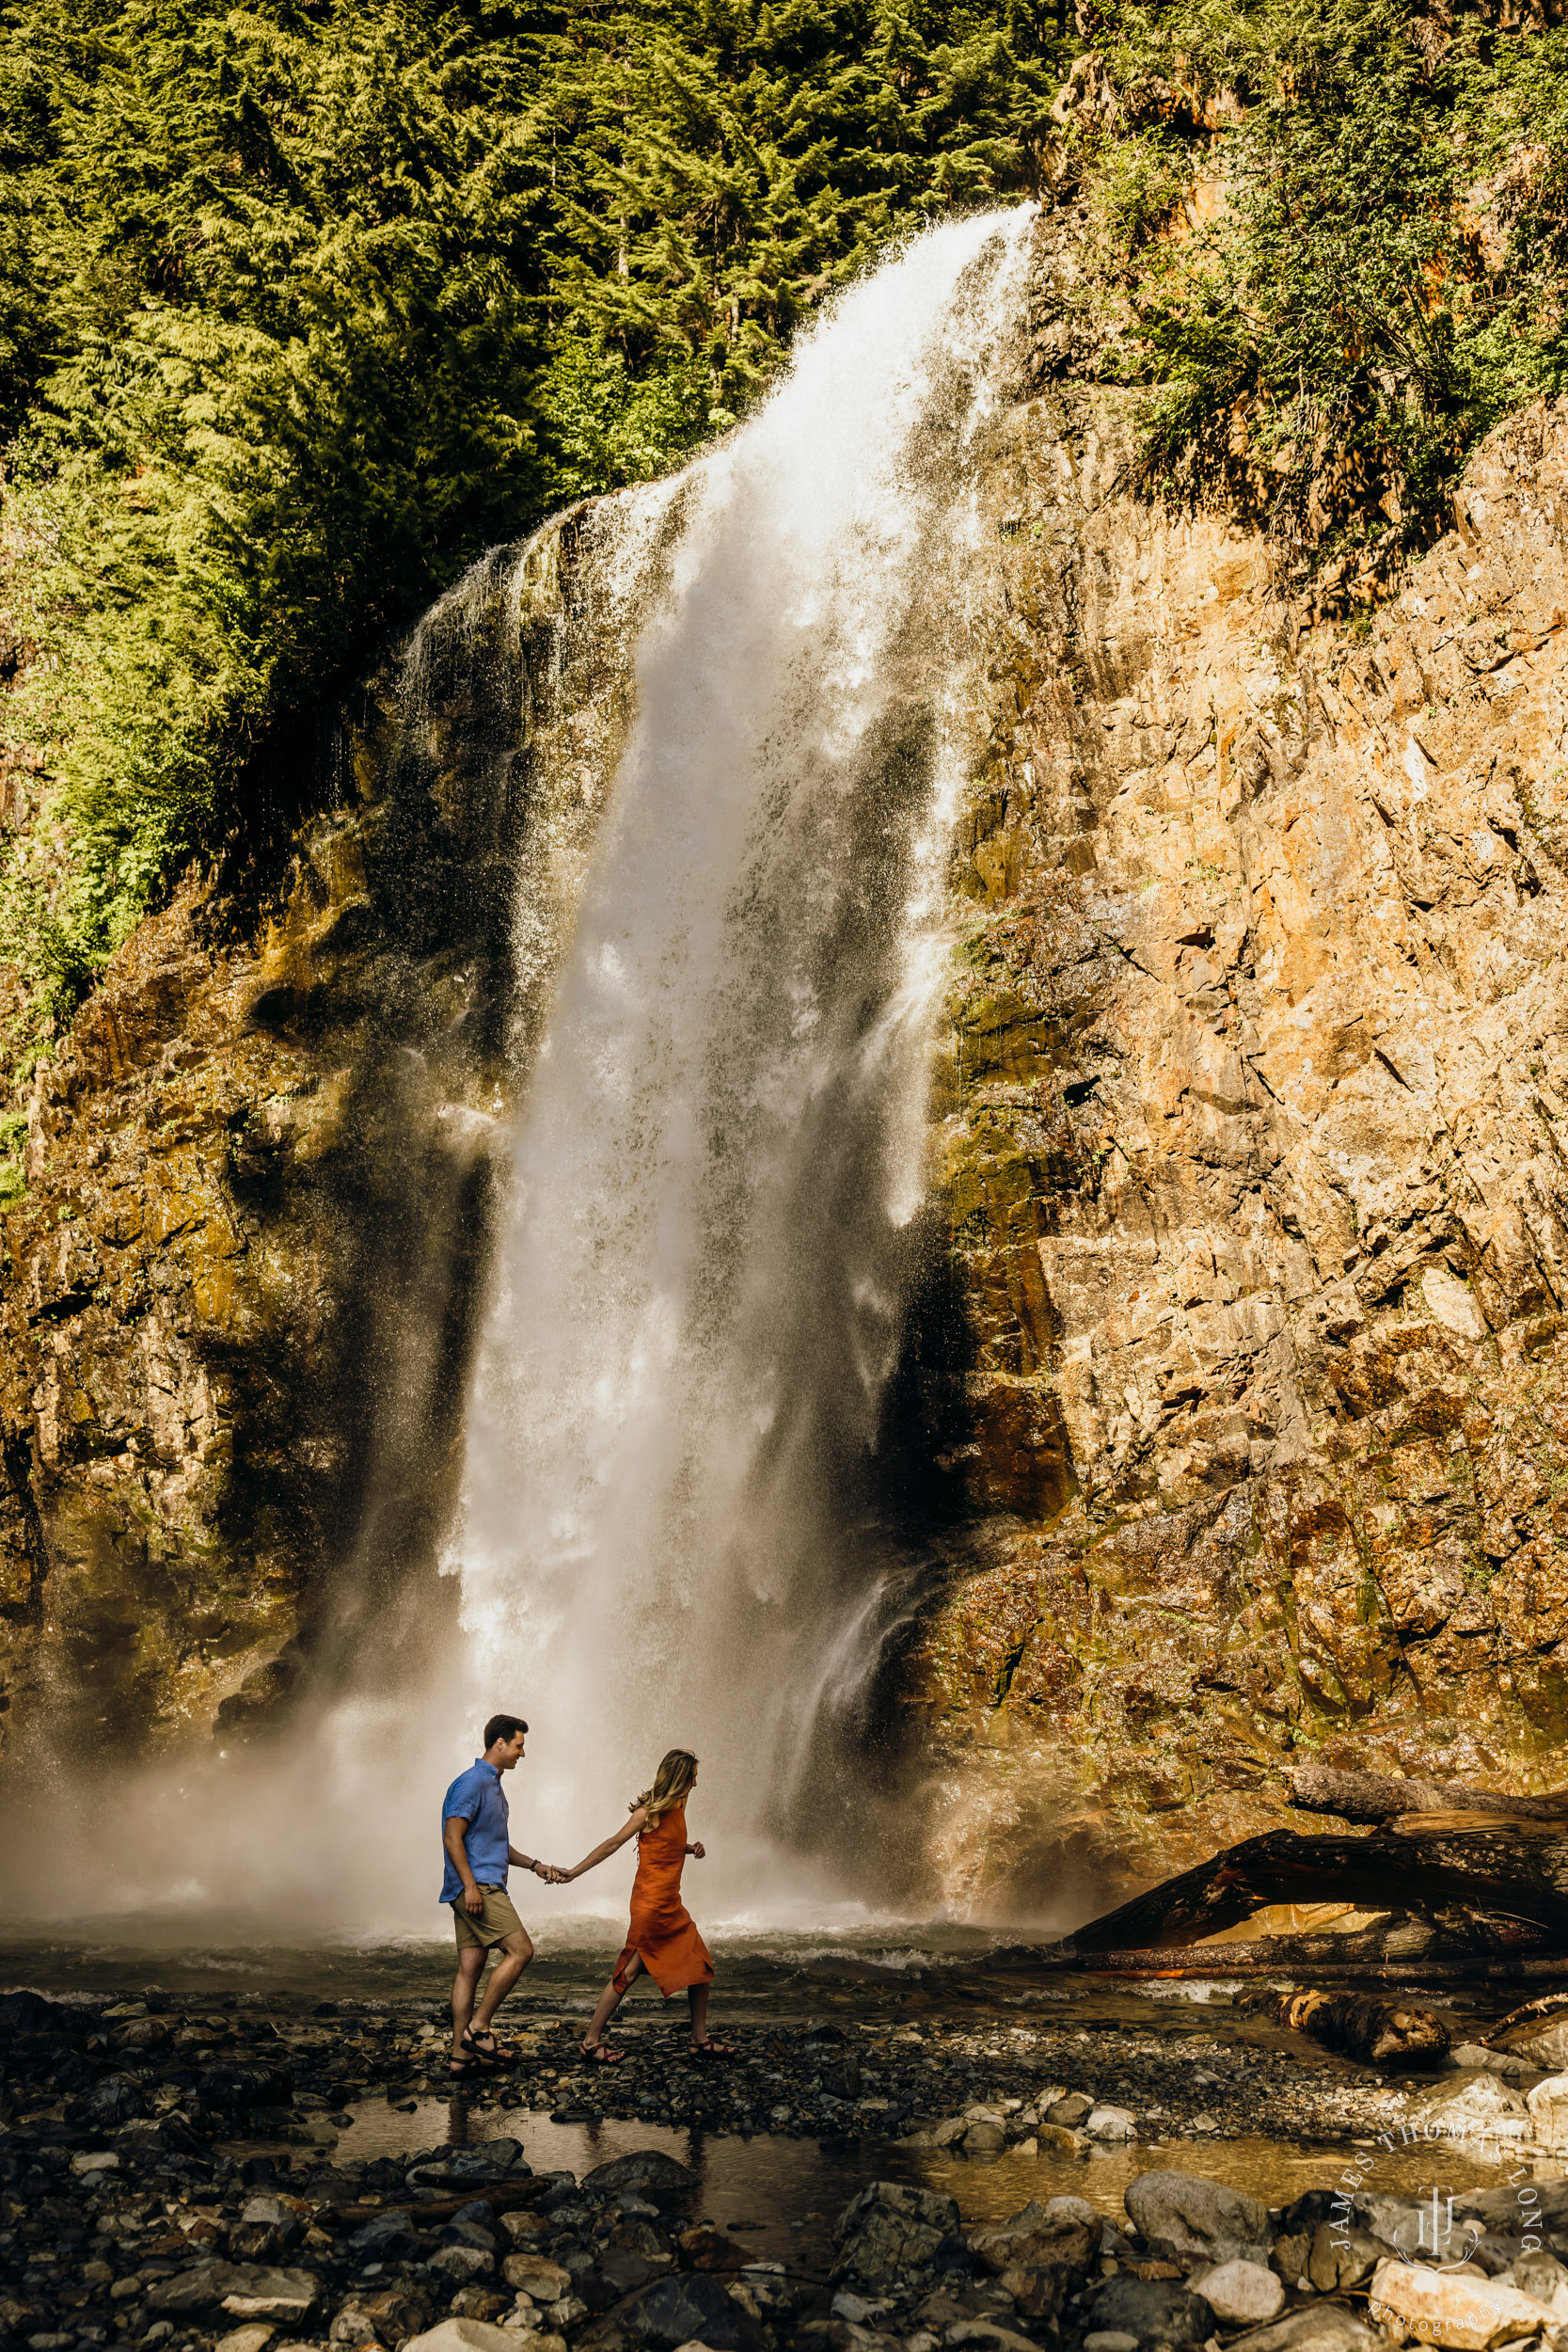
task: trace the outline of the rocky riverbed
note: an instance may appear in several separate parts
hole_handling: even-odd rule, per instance
[[[1248,2352],[1359,2352],[1409,2338],[1479,2351],[1568,2327],[1568,2185],[1528,2151],[1520,2083],[1481,2065],[1403,2086],[1323,2057],[1242,2041],[1223,2023],[1178,2041],[1138,2028],[792,2020],[737,2029],[734,2059],[694,2064],[667,2027],[627,2029],[624,2065],[589,2071],[577,2058],[578,2020],[534,2017],[513,2062],[486,2075],[483,2129],[365,2159],[347,2155],[367,2113],[420,2118],[447,2085],[439,2012],[432,2002],[320,2004],[308,2015],[256,1995],[192,2010],[151,1990],[143,1998],[0,1996],[0,2334],[18,2351],[285,2352],[289,2345],[396,2346],[431,2337],[428,2352],[762,2352],[798,2340],[834,2352],[1054,2345],[1116,2352],[1247,2344]],[[656,2146],[572,2170],[529,2163],[548,2125],[609,2115],[718,2135],[834,2136],[863,2158],[857,2191],[837,2213],[787,2219],[782,2257],[710,2214],[703,2176]],[[1278,2202],[1198,2175],[1203,2154],[1263,2120],[1277,2140],[1338,2145],[1342,2158],[1323,2186]],[[1042,2189],[1010,2216],[965,2217],[958,2197],[888,2173],[924,2149],[972,2168],[1035,2157]],[[1455,2180],[1453,2133],[1490,2135],[1495,2161],[1483,2186],[1420,2197],[1391,2159],[1402,2146],[1433,2142],[1433,2181]],[[1095,2177],[1114,2148],[1122,2157],[1126,2193],[1111,2212]],[[1079,2157],[1084,2194],[1048,2194],[1062,2157]]]

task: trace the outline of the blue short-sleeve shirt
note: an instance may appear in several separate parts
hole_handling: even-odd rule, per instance
[[[499,1770],[480,1757],[450,1786],[442,1804],[442,1825],[452,1817],[462,1817],[468,1824],[463,1839],[470,1869],[480,1885],[506,1885],[510,1847],[508,1804]],[[443,1845],[444,1875],[439,1902],[449,1904],[461,1898],[464,1884]]]

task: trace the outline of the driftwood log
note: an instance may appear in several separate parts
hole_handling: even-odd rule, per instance
[[[1440,2061],[1450,2049],[1450,2036],[1443,2021],[1429,2011],[1402,2007],[1365,1994],[1306,1989],[1263,1999],[1258,2003],[1259,2012],[1281,2026],[1303,2032],[1324,2047],[1386,2069],[1431,2067]]]
[[[1304,1973],[1304,1965],[1285,1949],[1294,1939],[1270,1939],[1264,1943],[1115,1949],[1081,1955],[1054,1945],[1039,1955],[1043,1965],[1092,1975],[1174,1980],[1229,1980],[1259,1977],[1279,1978]],[[1555,1947],[1503,1956],[1475,1955],[1440,1959],[1327,1961],[1315,1954],[1307,1964],[1318,1980],[1382,1983],[1396,1987],[1495,1981],[1504,1983],[1561,1976],[1568,1965],[1568,1948]]]
[[[1504,1829],[1441,1833],[1418,1837],[1393,1835],[1307,1836],[1284,1830],[1243,1841],[1074,1931],[1063,1949],[1080,1956],[1117,1948],[1188,1946],[1241,1923],[1265,1905],[1339,1899],[1370,1910],[1404,1912],[1440,1925],[1487,1924],[1489,1941],[1528,1945],[1568,1939],[1568,1824],[1561,1837],[1520,1839]]]
[[[1415,1813],[1450,1812],[1511,1815],[1519,1819],[1568,1823],[1568,1790],[1532,1799],[1479,1789],[1463,1785],[1335,1769],[1316,1761],[1295,1766],[1289,1778],[1292,1804],[1305,1810],[1331,1814],[1351,1821],[1378,1824]]]
[[[1519,2005],[1487,2029],[1481,2039],[1489,2045],[1509,2029],[1523,2023],[1542,2020],[1568,2006],[1568,1992],[1561,1991],[1536,1996]]]

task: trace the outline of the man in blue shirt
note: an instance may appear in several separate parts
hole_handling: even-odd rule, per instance
[[[559,1883],[560,1873],[538,1860],[527,1858],[509,1844],[509,1810],[500,1777],[522,1759],[528,1727],[522,1718],[498,1713],[483,1727],[484,1753],[449,1787],[441,1810],[445,1868],[440,1900],[453,1909],[459,1964],[451,1996],[453,2030],[451,2074],[462,2076],[504,2056],[491,2027],[501,2001],[533,1957],[533,1947],[505,1890],[509,1863],[529,1869],[548,1883]],[[489,1952],[499,1954],[482,2002],[474,2008],[477,1988]]]

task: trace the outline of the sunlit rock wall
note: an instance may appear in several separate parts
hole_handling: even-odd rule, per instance
[[[560,532],[538,544],[524,572],[504,549],[326,721],[288,791],[316,808],[283,872],[188,887],[126,944],[40,1080],[32,1102],[25,1199],[0,1223],[0,1721],[11,1748],[107,1735],[122,1758],[192,1732],[243,1739],[268,1724],[309,1675],[382,1679],[438,1644],[450,1589],[432,1571],[451,1493],[477,1273],[488,1241],[494,1123],[526,1049],[531,1006],[513,930],[513,878],[535,815],[534,740],[561,723]]]
[[[1496,433],[1473,462],[1449,532],[1368,628],[1297,628],[1272,594],[1263,541],[1240,518],[1171,514],[1139,498],[1124,401],[1049,380],[1071,344],[1045,275],[1038,394],[1011,416],[992,483],[997,556],[979,771],[955,867],[962,914],[936,1106],[935,1175],[944,1231],[900,1384],[936,1451],[949,1580],[905,1668],[911,1733],[928,1770],[932,1863],[949,1894],[1000,1914],[1071,1917],[1104,1894],[1280,1817],[1282,1767],[1299,1748],[1526,1788],[1556,1785],[1568,1710],[1568,1188],[1561,1138],[1568,1123],[1568,405],[1538,405]]]

